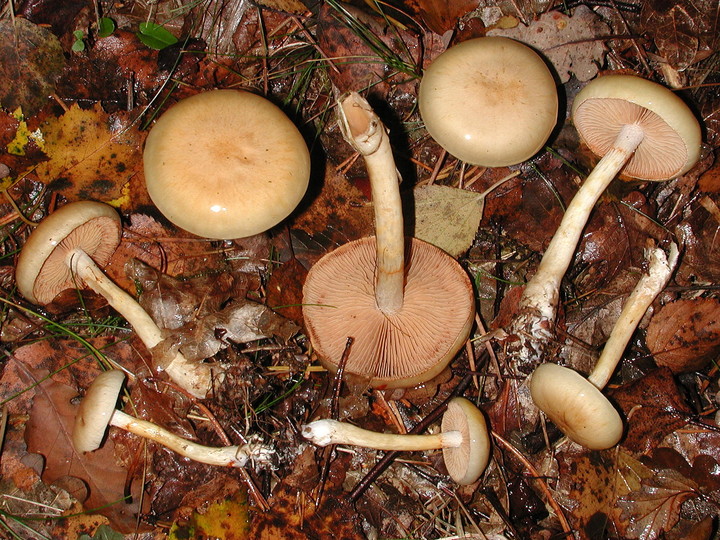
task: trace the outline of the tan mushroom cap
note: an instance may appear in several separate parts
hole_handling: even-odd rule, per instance
[[[458,262],[438,248],[416,239],[410,240],[406,263],[406,276],[403,306],[395,313],[385,314],[377,308],[374,291],[375,284],[376,252],[375,237],[368,237],[344,245],[326,255],[311,268],[304,285],[303,312],[309,337],[321,360],[328,369],[335,371],[344,351],[347,337],[355,338],[344,370],[368,381],[373,387],[384,388],[410,387],[425,382],[441,372],[448,364],[466,340],[474,319],[474,292],[469,278]]]
[[[78,278],[73,275],[67,260],[68,253],[79,248],[92,258],[100,266],[106,265],[120,242],[122,230],[120,218],[115,209],[104,203],[89,201],[80,201],[67,204],[44,219],[30,235],[23,247],[16,266],[16,284],[21,294],[31,302],[42,305],[50,303],[56,295],[68,288],[75,288]]]
[[[489,431],[484,417],[481,411],[467,399],[460,397],[456,397],[451,400],[443,417],[441,427],[442,432],[459,431],[462,436],[462,444],[458,447],[443,447],[444,462],[452,479],[457,483],[463,485],[475,483],[487,466],[490,457],[491,445]]]
[[[583,140],[595,154],[603,156],[611,149],[622,126],[634,123],[639,124],[645,132],[644,139],[623,169],[624,174],[639,179],[657,181],[667,180],[687,172],[699,159],[701,144],[701,131],[699,123],[687,105],[670,90],[656,83],[631,75],[608,75],[594,80],[583,88],[575,98],[572,110],[573,121]]]
[[[229,90],[216,90],[195,95],[178,102],[160,117],[149,133],[144,150],[144,169],[149,195],[161,213],[177,226],[199,236],[215,239],[230,239],[250,236],[266,231],[284,219],[294,210],[305,194],[309,182],[310,158],[305,141],[291,120],[276,106],[265,98],[245,91]]]
[[[533,401],[566,436],[577,443],[591,449],[606,449],[615,446],[621,439],[623,432],[623,423],[617,411],[600,390],[574,370],[551,363],[547,363],[539,366],[533,373],[529,383],[529,387]]]
[[[556,86],[552,74],[540,56],[524,44],[505,37],[482,37],[465,41],[448,49],[435,59],[425,72],[420,84],[418,100],[421,116],[430,135],[452,155],[468,163],[491,167],[507,166],[527,160],[543,147],[557,122],[558,102]]]
[[[87,452],[92,451],[100,447],[108,425],[111,421],[125,376],[123,372],[118,370],[111,370],[102,373],[93,381],[79,407],[76,417],[72,435],[73,444],[77,452]]]

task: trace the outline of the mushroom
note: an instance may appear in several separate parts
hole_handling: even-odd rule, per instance
[[[208,447],[183,438],[155,424],[127,414],[115,408],[125,377],[123,371],[111,370],[100,374],[89,387],[78,409],[72,434],[72,442],[77,452],[89,452],[99,448],[109,425],[117,427],[156,442],[192,460],[212,465],[231,467],[243,467],[250,459],[263,463],[268,462],[272,450],[263,444],[250,443],[240,446]]]
[[[484,417],[478,408],[465,398],[455,397],[449,403],[442,419],[440,433],[425,435],[379,433],[364,429],[348,423],[329,419],[316,420],[302,427],[302,436],[319,446],[342,444],[389,451],[419,451],[437,449],[442,449],[444,461],[449,474],[456,483],[463,485],[474,483],[480,476],[488,464],[491,446],[488,428]]]
[[[353,241],[325,255],[309,271],[303,290],[303,314],[308,335],[323,364],[332,371],[336,371],[348,337],[354,338],[344,370],[379,388],[403,388],[425,382],[441,372],[452,359],[469,335],[474,315],[474,294],[471,282],[462,267],[449,255],[432,245],[413,238],[405,243],[398,176],[386,130],[365,99],[354,92],[339,99],[340,125],[345,138],[365,159],[370,180],[374,209],[376,236]]]
[[[151,349],[163,340],[162,331],[137,301],[108,278],[100,268],[108,262],[120,242],[122,226],[117,212],[107,204],[91,201],[80,201],[64,205],[43,220],[27,239],[18,259],[15,272],[17,288],[24,297],[33,303],[44,305],[50,303],[58,293],[83,283],[105,298],[111,306],[128,321],[146,346]],[[164,368],[173,381],[197,397],[204,398],[212,383],[211,367],[206,364],[190,362],[182,354],[178,353]]]
[[[309,182],[310,156],[304,140],[296,127],[280,109],[265,98],[246,91],[230,90],[215,90],[198,94],[180,101],[164,113],[153,126],[147,138],[143,155],[146,184],[150,197],[161,213],[176,226],[199,236],[214,239],[230,239],[250,236],[267,230],[286,218],[303,198]]]
[[[529,47],[517,41],[503,37],[482,37],[465,41],[448,49],[436,58],[423,74],[418,95],[419,110],[428,132],[450,154],[468,163],[490,167],[507,166],[525,161],[540,150],[556,125],[558,113],[558,98],[554,79],[544,60]]]
[[[574,196],[534,275],[527,285],[520,301],[518,315],[509,332],[522,338],[517,351],[528,358],[519,362],[532,366],[537,362],[538,348],[523,346],[523,336],[544,340],[553,335],[550,329],[555,318],[561,281],[571,262],[578,242],[594,205],[610,183],[620,171],[629,176],[643,180],[658,181],[670,179],[685,173],[695,164],[699,157],[701,140],[700,126],[690,109],[671,91],[657,84],[635,76],[609,75],[590,82],[577,96],[573,104],[573,119],[581,137],[593,152],[603,157]]]
[[[618,444],[623,432],[623,423],[617,411],[601,391],[605,386],[614,372],[631,337],[649,306],[666,285],[677,262],[678,254],[677,246],[672,243],[668,255],[659,247],[648,251],[649,262],[648,273],[643,275],[628,298],[593,370],[587,379],[571,369],[546,362],[535,369],[528,383],[532,399],[536,406],[545,413],[558,428],[572,440],[590,449],[606,449]]]

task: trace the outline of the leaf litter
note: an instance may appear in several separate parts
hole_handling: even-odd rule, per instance
[[[137,532],[140,537],[202,535],[230,538],[226,529],[250,538],[487,536],[546,537],[564,532],[555,501],[579,538],[709,538],[708,520],[717,519],[718,463],[716,350],[718,191],[714,156],[718,144],[717,9],[706,1],[570,7],[543,2],[411,2],[404,9],[327,2],[321,8],[267,0],[259,8],[211,2],[174,12],[162,1],[151,12],[137,2],[109,7],[116,29],[108,38],[96,35],[92,16],[74,2],[53,13],[47,2],[32,2],[13,23],[26,41],[9,42],[10,19],[2,19],[4,64],[19,86],[1,95],[3,156],[20,210],[37,218],[63,203],[88,197],[114,203],[124,215],[124,238],[106,271],[127,291],[138,296],[176,345],[195,358],[209,358],[226,366],[226,379],[201,403],[177,392],[149,368],[150,353],[96,294],[69,291],[41,313],[28,311],[13,291],[13,257],[29,233],[8,202],[0,204],[3,230],[3,297],[8,302],[2,323],[2,398],[11,414],[1,460],[4,487],[29,499],[62,493],[57,513],[101,512],[105,519],[64,518],[43,529],[56,538]],[[465,264],[477,287],[480,316],[474,338],[512,318],[520,287],[532,274],[573,193],[594,161],[565,119],[546,149],[531,161],[511,168],[467,169],[427,138],[415,108],[418,75],[449,43],[490,33],[507,33],[540,49],[555,69],[567,102],[599,71],[630,70],[677,88],[702,116],[707,130],[705,157],[695,171],[660,188],[630,181],[613,187],[597,205],[562,287],[564,302],[558,324],[557,359],[588,373],[642,267],[644,247],[674,236],[683,244],[683,258],[674,280],[642,322],[608,391],[627,420],[627,435],[616,450],[590,453],[566,441],[534,411],[525,386],[498,344],[477,339],[467,345],[447,373],[419,388],[390,392],[345,386],[335,399],[329,391],[333,378],[318,366],[302,330],[302,284],[308,267],[333,248],[374,232],[364,170],[337,134],[332,107],[337,91],[365,88],[390,126],[412,231],[438,244]],[[176,229],[155,210],[145,191],[141,157],[146,126],[169,105],[185,96],[214,87],[249,87],[281,104],[305,132],[317,163],[309,194],[288,222],[267,234],[231,242],[204,241]],[[481,484],[458,488],[447,481],[438,454],[402,455],[352,504],[347,497],[381,456],[369,450],[321,452],[303,442],[297,428],[308,420],[328,414],[336,398],[343,418],[380,431],[410,431],[471,371],[473,383],[465,393],[483,407],[497,436],[504,438]],[[114,361],[135,376],[128,386],[127,406],[180,434],[209,444],[240,443],[254,432],[276,447],[274,470],[215,470],[113,429],[99,453],[77,456],[66,438],[77,398],[101,369],[99,361]],[[139,24],[160,24],[186,46],[152,50],[137,39]],[[45,527],[7,504],[0,500],[3,531]],[[512,173],[518,178],[485,197],[482,191]],[[86,35],[86,51],[70,50],[78,28]],[[30,34],[42,44],[43,58],[25,44]],[[674,372],[662,367],[664,357],[687,366]]]

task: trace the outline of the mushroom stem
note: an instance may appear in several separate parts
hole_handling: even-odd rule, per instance
[[[676,265],[678,257],[678,249],[676,244],[672,243],[668,255],[659,247],[651,249],[647,255],[649,262],[648,273],[642,276],[629,296],[615,325],[592,372],[588,377],[589,381],[600,389],[604,388],[610,379],[629,341],[637,326],[651,304],[667,283]]]
[[[528,283],[519,304],[520,310],[529,310],[537,319],[553,321],[555,317],[559,295],[560,284],[571,262],[581,235],[596,202],[608,186],[632,155],[644,138],[644,131],[638,124],[626,124],[620,131],[611,150],[601,159],[575,195],[567,208],[561,223],[546,250],[535,274]]]
[[[369,177],[375,218],[377,261],[375,296],[378,309],[389,314],[397,311],[403,306],[404,270],[404,237],[402,207],[399,187],[400,177],[396,168],[389,139],[386,128],[365,99],[354,91],[339,99],[340,127],[344,138],[364,158]]]
[[[116,409],[112,414],[109,424],[154,441],[192,460],[216,466],[237,467],[243,467],[250,458],[261,457],[267,449],[263,446],[255,444],[247,444],[239,446],[211,447],[205,446],[183,438],[153,423],[134,417]]]
[[[145,345],[151,350],[164,339],[162,332],[155,322],[136,300],[107,277],[88,254],[81,249],[74,249],[68,253],[67,261],[74,275],[78,277],[95,292],[105,298],[111,306],[128,321]],[[173,381],[196,397],[204,399],[212,384],[212,375],[210,367],[206,364],[188,361],[179,351],[174,358],[163,368]]]
[[[448,447],[457,448],[462,444],[462,436],[460,432],[455,430],[429,435],[379,433],[364,429],[347,423],[329,419],[323,419],[312,422],[302,427],[302,435],[318,446],[326,446],[334,444],[343,444],[389,451],[418,451],[444,448]]]

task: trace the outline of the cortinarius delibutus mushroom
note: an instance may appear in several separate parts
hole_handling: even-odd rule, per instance
[[[299,131],[282,110],[266,99],[246,91],[232,90],[212,90],[181,100],[160,116],[147,137],[143,156],[146,184],[150,197],[163,215],[177,226],[199,236],[214,239],[231,239],[250,236],[266,231],[287,217],[303,198],[309,182],[310,158],[306,144]]]
[[[678,254],[677,245],[671,244],[668,255],[660,248],[651,249],[648,254],[649,262],[648,273],[643,275],[628,298],[593,370],[587,379],[571,369],[551,363],[541,364],[532,374],[528,384],[534,402],[568,438],[590,449],[606,449],[618,444],[623,432],[623,423],[617,411],[601,392],[611,377],[635,329],[650,305],[667,283],[677,262]]]
[[[699,159],[701,140],[701,130],[698,122],[686,104],[671,91],[655,83],[634,76],[610,75],[591,81],[577,96],[573,104],[573,119],[581,137],[595,153],[603,156],[568,205],[560,225],[550,243],[535,274],[528,283],[519,304],[519,314],[508,333],[543,339],[551,337],[559,296],[560,283],[572,260],[577,245],[594,205],[610,183],[620,171],[634,178],[653,181],[667,180],[687,172]],[[528,362],[531,366],[538,348],[528,347]]]
[[[100,268],[107,263],[119,244],[121,236],[121,225],[119,216],[115,210],[107,204],[91,201],[80,201],[64,205],[44,219],[27,239],[18,259],[16,269],[16,284],[21,294],[31,302],[43,305],[50,303],[61,291],[84,284],[105,298],[111,306],[128,321],[146,346],[151,349],[164,339],[160,328],[135,300],[106,276]],[[179,385],[197,397],[204,397],[211,386],[212,377],[210,365],[188,361],[179,352],[163,369]]]
[[[271,455],[271,449],[263,444],[251,443],[239,446],[213,447],[204,446],[179,436],[153,423],[128,415],[115,407],[126,375],[120,371],[112,370],[101,373],[88,388],[78,410],[72,434],[73,444],[77,452],[89,452],[100,448],[108,426],[114,426],[159,443],[179,454],[192,460],[212,465],[231,467],[242,467],[250,460],[266,463]]]
[[[344,370],[378,388],[409,387],[426,381],[438,374],[447,366],[469,335],[474,315],[474,292],[469,278],[457,261],[438,248],[414,238],[405,243],[398,176],[386,130],[365,99],[355,93],[350,93],[339,100],[340,124],[345,138],[365,159],[370,180],[375,214],[376,236],[348,243],[324,256],[310,270],[303,289],[303,310],[306,328],[312,343],[324,365],[335,372],[343,353],[347,338],[354,337]]]
[[[490,167],[506,166],[519,163],[533,156],[546,142],[557,122],[558,110],[557,90],[552,74],[540,56],[527,46],[517,41],[502,37],[482,37],[465,41],[448,49],[434,60],[422,77],[418,97],[420,114],[430,135],[452,155],[468,163]]]
[[[390,451],[416,451],[442,449],[444,461],[449,474],[456,483],[463,485],[474,483],[486,468],[490,457],[491,443],[488,428],[483,414],[468,399],[457,397],[450,400],[442,419],[441,433],[429,435],[395,434],[373,432],[347,423],[328,419],[314,421],[302,427],[302,435],[318,446],[325,446],[333,444],[343,444]]]

